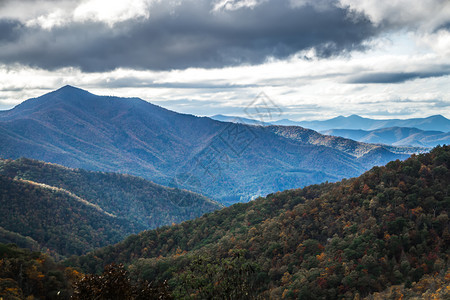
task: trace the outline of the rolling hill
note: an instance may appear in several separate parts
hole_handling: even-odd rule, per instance
[[[80,254],[95,248],[117,242],[133,233],[194,218],[222,207],[221,205],[200,195],[185,191],[164,187],[134,176],[111,173],[91,172],[80,169],[71,169],[53,164],[28,159],[0,160],[0,212],[2,216],[0,220],[0,242],[6,243],[11,242],[35,250],[47,250],[54,256],[63,255]]]
[[[183,188],[197,192],[227,204],[253,199],[258,196],[281,190],[327,181],[333,181],[358,175],[377,164],[381,165],[393,159],[404,159],[418,150],[356,143],[350,140],[322,136],[313,131],[300,128],[283,129],[279,126],[262,127],[216,121],[209,118],[176,113],[136,98],[124,98],[97,96],[77,88],[67,86],[58,90],[24,102],[10,111],[0,111],[0,156],[13,159],[27,157],[60,164],[68,167],[92,170],[125,173],[142,177],[163,185]],[[320,141],[314,141],[310,136],[317,136]]]
[[[397,146],[433,147],[439,145],[450,144],[450,132],[445,133],[438,131],[424,131],[416,128],[394,127],[389,128],[385,128],[368,131],[363,130],[341,129],[333,129],[320,132],[327,135],[337,136],[367,143],[372,143],[385,144]]]
[[[276,193],[245,204],[237,204],[178,225],[165,227],[131,236],[116,245],[96,250],[84,256],[70,258],[65,264],[79,267],[86,272],[101,272],[103,267],[111,263],[123,263],[127,265],[131,278],[163,283],[167,280],[174,298],[204,299],[214,296],[240,295],[244,299],[264,298],[279,299],[354,299],[379,293],[378,297],[398,298],[400,294],[421,297],[434,293],[435,297],[448,297],[450,280],[448,270],[450,238],[448,210],[450,206],[450,146],[436,147],[430,153],[414,156],[404,161],[392,161],[384,167],[375,167],[359,177],[331,184],[312,185],[304,188]]]

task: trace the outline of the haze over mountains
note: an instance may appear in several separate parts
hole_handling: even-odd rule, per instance
[[[420,147],[432,147],[439,145],[450,144],[450,132],[445,133],[438,131],[424,131],[416,128],[396,127],[392,127],[388,128],[385,128],[368,131],[363,130],[341,129],[333,129],[320,132],[327,135],[339,136],[362,142],[371,143],[378,143],[398,146],[402,146],[406,145]]]
[[[441,115],[437,115],[423,118],[399,119],[376,119],[366,118],[356,115],[352,115],[347,117],[341,116],[326,120],[312,121],[293,121],[288,119],[284,119],[270,122],[262,122],[257,120],[232,116],[227,116],[218,114],[211,117],[213,119],[228,122],[240,122],[246,124],[270,126],[268,125],[299,126],[319,131],[338,129],[366,130],[368,131],[385,128],[396,127],[416,128],[425,131],[431,131],[450,132],[450,120]]]
[[[272,192],[325,181],[335,181],[345,177],[357,176],[374,165],[381,165],[393,159],[403,159],[416,150],[358,143],[351,140],[321,135],[317,132],[299,127],[270,126],[264,127],[215,121],[209,118],[176,113],[136,98],[125,98],[98,96],[77,88],[67,86],[58,90],[24,102],[10,111],[0,111],[0,156],[7,158],[27,157],[60,164],[70,167],[126,173],[143,177],[164,185],[186,188],[225,203],[244,201]]]
[[[392,119],[380,120],[361,117],[357,115],[352,115],[348,117],[340,116],[332,119],[321,121],[302,121],[298,122],[285,119],[272,122],[269,123],[251,119],[220,115],[211,116],[211,118],[222,121],[264,126],[276,125],[291,126],[299,126],[312,129],[318,131],[323,134],[343,137],[354,140],[367,143],[385,144],[396,146],[431,147],[439,145],[448,144],[450,140],[450,120],[440,115],[432,116],[424,118],[404,119]]]
[[[441,115],[437,115],[424,118],[400,119],[392,119],[380,120],[361,117],[357,115],[352,115],[347,117],[341,116],[332,119],[321,121],[309,121],[295,122],[297,126],[301,126],[319,131],[334,129],[350,129],[373,130],[392,127],[404,127],[415,128],[426,131],[435,131],[450,132],[450,121]],[[282,120],[276,123],[280,125],[292,125],[285,121]]]

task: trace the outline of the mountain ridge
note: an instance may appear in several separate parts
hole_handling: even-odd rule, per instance
[[[247,118],[243,118],[235,116],[219,115],[214,115],[210,118],[221,121],[236,122],[245,124],[267,126],[273,125],[290,126],[298,126],[308,128],[317,131],[323,131],[337,129],[360,130],[374,130],[393,127],[400,127],[418,129],[425,131],[431,131],[450,132],[450,120],[441,115],[433,115],[422,118],[396,119],[371,119],[354,114],[347,117],[341,115],[330,119],[322,120],[300,121],[295,121],[288,119],[283,119],[266,122],[261,122],[257,120]]]
[[[450,132],[446,133],[439,131],[424,131],[416,128],[396,127],[389,127],[369,131],[363,130],[341,129],[334,129],[322,131],[320,132],[323,134],[343,137],[362,142],[371,143],[377,143],[398,146],[432,147],[433,147],[439,144],[450,144]]]
[[[248,200],[272,192],[324,181],[334,181],[347,177],[356,176],[376,164],[383,164],[392,159],[407,157],[419,149],[397,149],[373,145],[357,146],[361,149],[366,148],[368,156],[364,158],[356,157],[350,148],[343,152],[346,144],[355,146],[355,141],[333,138],[325,138],[312,131],[298,128],[295,137],[279,133],[279,129],[220,122],[204,117],[176,113],[137,98],[123,98],[108,96],[98,96],[77,88],[66,86],[56,91],[28,100],[9,111],[0,112],[0,156],[13,159],[23,156],[72,167],[92,170],[125,173],[143,177],[163,185],[188,189],[227,204]],[[339,142],[315,143],[305,136],[315,136],[321,140],[326,139]],[[303,169],[309,172],[290,172],[294,169]],[[341,144],[341,149],[333,148],[337,143]],[[298,138],[301,133],[306,138]]]
[[[415,128],[426,131],[433,131],[433,130],[446,132],[450,132],[450,120],[441,115],[434,115],[423,118],[399,119],[374,119],[362,117],[355,115],[350,115],[352,116],[320,121],[307,121],[299,122],[301,125],[318,131],[334,129],[352,129],[373,130],[391,127],[404,127]]]

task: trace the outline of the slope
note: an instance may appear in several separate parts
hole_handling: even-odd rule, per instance
[[[60,254],[65,255],[83,252],[118,241],[133,233],[194,218],[223,206],[200,195],[185,191],[170,188],[166,188],[137,177],[112,173],[91,172],[80,169],[75,170],[53,164],[23,158],[16,160],[0,160],[0,174],[2,181],[0,188],[2,205],[0,209],[3,217],[0,223],[0,241],[17,243],[22,246],[37,250],[36,242],[42,247],[50,248]],[[26,239],[28,235],[32,240]]]
[[[346,177],[357,176],[375,164],[383,164],[392,159],[403,159],[413,152],[410,148],[394,152],[383,146],[365,145],[366,150],[355,156],[346,146],[355,142],[341,138],[341,148],[335,148],[330,144],[312,144],[305,140],[280,135],[265,127],[222,122],[173,112],[139,99],[97,96],[73,87],[67,86],[58,90],[34,99],[27,100],[10,111],[0,111],[0,155],[5,158],[27,157],[60,164],[75,168],[126,173],[146,178],[166,186],[179,187],[194,191],[228,204],[251,199],[272,192],[327,181],[335,181]],[[313,131],[304,130],[303,134],[313,134]]]
[[[145,228],[105,212],[100,208],[61,189],[56,189],[33,182],[10,178],[0,175],[0,213],[2,217],[0,221],[0,227],[23,237],[29,237],[37,243],[42,251],[46,251],[57,257],[61,255],[66,256],[73,254],[81,254],[96,248],[120,241],[130,233],[140,231]]]
[[[174,296],[197,299],[206,298],[213,293],[233,293],[239,291],[255,291],[248,298],[259,296],[264,298],[313,299],[353,298],[384,290],[388,285],[405,284],[407,288],[420,280],[424,274],[446,273],[450,241],[448,209],[450,205],[450,146],[434,148],[431,153],[415,156],[403,162],[395,161],[389,163],[384,167],[376,167],[359,177],[333,184],[324,184],[273,194],[246,204],[237,204],[194,220],[129,237],[119,244],[95,251],[85,256],[70,259],[67,263],[79,266],[89,272],[100,272],[103,266],[112,262],[123,262],[128,264],[132,276],[153,281],[169,280]]]
[[[8,177],[31,181],[66,191],[73,197],[79,197],[109,213],[137,224],[142,228],[148,229],[179,222],[197,217],[222,207],[220,204],[200,195],[185,191],[161,186],[138,177],[113,173],[92,172],[81,169],[72,169],[57,165],[29,159],[23,158],[16,160],[0,160],[0,174]]]

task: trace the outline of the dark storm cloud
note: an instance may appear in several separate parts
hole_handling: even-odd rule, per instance
[[[16,20],[8,20],[2,19],[4,20],[0,20],[0,44],[5,43],[17,41],[19,37],[22,30],[23,25],[18,21]]]
[[[180,69],[191,67],[203,67],[207,68],[262,63],[269,57],[285,58],[301,50],[314,47],[319,55],[324,57],[362,48],[361,43],[376,34],[376,28],[365,18],[348,18],[348,11],[331,3],[326,9],[318,9],[310,5],[293,8],[288,0],[272,0],[265,2],[254,8],[247,8],[231,11],[212,11],[213,6],[210,1],[182,1],[179,6],[173,7],[162,1],[151,6],[149,20],[134,20],[118,23],[113,27],[97,22],[71,23],[48,30],[38,28],[22,27],[20,38],[16,41],[0,46],[0,63],[19,63],[49,69],[69,66],[78,67],[87,72],[112,70],[119,67],[157,70]]]
[[[450,74],[450,68],[449,70],[441,71],[417,72],[382,72],[359,75],[351,77],[350,79],[346,81],[347,83],[366,84],[373,83],[377,84],[402,83],[410,80],[427,78],[436,77],[446,76]]]

